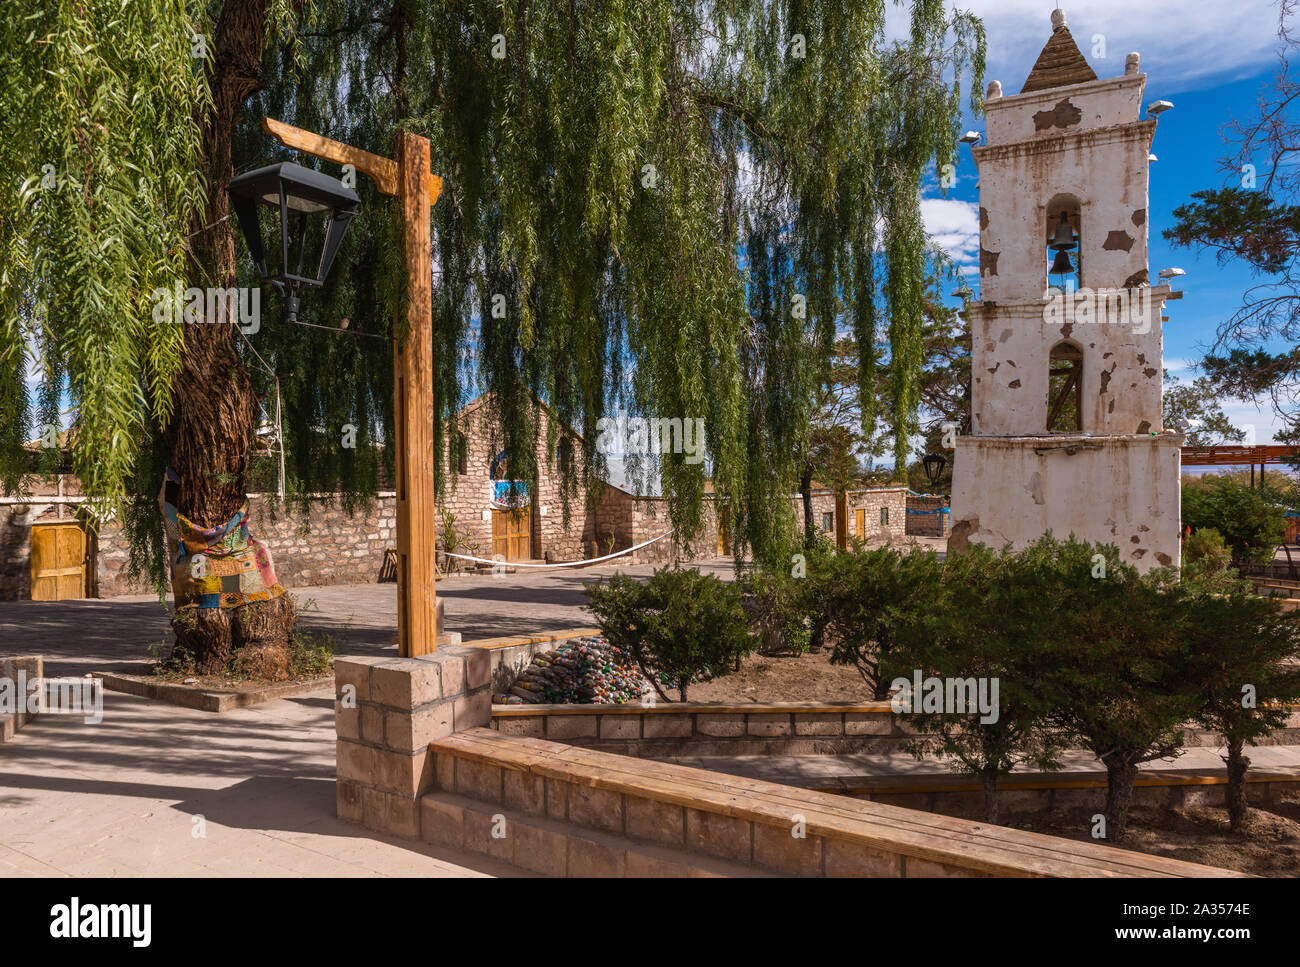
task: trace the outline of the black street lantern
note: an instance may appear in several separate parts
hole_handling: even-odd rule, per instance
[[[939,478],[947,462],[945,457],[940,454],[932,453],[924,456],[922,461],[927,479],[932,487],[937,486]]]
[[[285,294],[288,320],[295,323],[299,304],[298,290],[301,285],[323,286],[351,219],[358,209],[360,200],[356,193],[341,182],[322,173],[290,162],[285,162],[250,171],[234,179],[228,189],[233,207],[255,266],[263,283],[269,282]],[[262,241],[258,216],[259,203],[279,210],[281,259],[278,272],[272,273],[268,268],[266,249]],[[328,217],[320,260],[314,276],[303,276],[308,217],[322,214]],[[296,245],[296,265],[290,271],[290,249]]]

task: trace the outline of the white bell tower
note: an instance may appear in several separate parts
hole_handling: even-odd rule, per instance
[[[980,300],[969,305],[972,332],[972,432],[955,443],[951,546],[958,550],[968,541],[1021,547],[1047,532],[1120,546],[1121,556],[1141,569],[1180,563],[1180,434],[1162,428],[1162,313],[1166,301],[1182,297],[1164,285],[1151,287],[1148,262],[1148,176],[1156,119],[1143,115],[1144,76],[1136,53],[1128,55],[1122,76],[1099,79],[1071,36],[1062,9],[1052,13],[1053,31],[1020,93],[1003,97],[999,81],[991,83],[986,101],[986,144],[972,148],[980,179]]]

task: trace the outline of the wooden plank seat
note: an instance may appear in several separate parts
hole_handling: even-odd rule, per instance
[[[863,851],[904,871],[877,875],[938,875],[1084,877],[1230,877],[1242,875],[1221,869],[934,814],[651,760],[640,759],[476,728],[431,743],[439,787],[458,794],[506,803],[507,776],[546,780],[546,803],[534,798],[522,811],[555,816],[556,804],[548,801],[564,787],[601,790],[621,799],[619,815],[627,816],[651,803],[682,808],[687,834],[679,845],[691,848],[689,828],[707,826],[711,816],[751,824],[751,852],[740,861],[771,868],[762,844],[769,844],[772,851],[791,850],[791,828],[802,818],[808,840],[820,839],[823,856],[828,848]]]

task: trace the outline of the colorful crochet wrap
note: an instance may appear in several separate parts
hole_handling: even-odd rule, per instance
[[[265,543],[250,537],[249,505],[246,499],[240,510],[222,526],[204,529],[178,513],[174,503],[179,480],[169,467],[160,497],[169,547],[172,584],[176,608],[191,606],[199,608],[235,608],[254,601],[269,600],[286,592],[276,579],[271,554]]]

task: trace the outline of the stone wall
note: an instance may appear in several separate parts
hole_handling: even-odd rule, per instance
[[[42,688],[43,676],[43,659],[40,655],[0,658],[0,692],[8,697],[0,699],[0,743],[11,741],[17,732],[37,714],[30,711],[29,695]]]
[[[419,659],[337,658],[334,663],[336,689],[337,815],[343,820],[402,836],[415,837],[419,832],[418,799],[434,782],[434,761],[428,743],[456,732],[488,724],[491,710],[489,686],[493,659],[487,650],[449,645]]]
[[[948,515],[945,511],[945,498],[937,496],[909,496],[906,501],[907,519],[906,534],[914,536],[943,537],[948,535]]]
[[[378,496],[367,509],[360,510],[355,517],[349,517],[337,500],[325,498],[310,501],[304,514],[297,507],[279,503],[273,496],[257,495],[250,496],[250,522],[253,536],[267,543],[273,559],[278,580],[288,588],[310,585],[369,583],[377,582],[387,548],[396,546],[396,521],[395,496],[388,494]],[[99,597],[151,591],[146,584],[127,582],[125,572],[129,551],[117,524],[111,523],[100,529],[96,574]]]
[[[504,734],[544,739],[640,758],[665,758],[720,755],[841,756],[862,753],[896,753],[920,735],[887,701],[852,703],[820,703],[812,702],[730,705],[723,703],[661,703],[650,705],[492,705],[490,727]],[[1290,705],[1285,725],[1257,741],[1257,745],[1300,745],[1300,705]],[[1189,721],[1183,725],[1182,743],[1188,748],[1218,748],[1222,737]]]
[[[31,520],[28,505],[0,505],[0,600],[28,600],[31,594],[30,563]]]
[[[907,523],[908,489],[903,487],[850,491],[847,496],[849,515],[848,533],[850,537],[873,544],[897,544],[905,541],[907,534]],[[857,509],[864,510],[865,534],[857,533]]]
[[[665,565],[677,560],[694,561],[708,560],[720,557],[718,538],[718,505],[711,495],[706,495],[701,512],[702,523],[699,532],[682,548],[674,548],[671,535],[631,555],[631,562]],[[629,546],[650,540],[671,530],[667,502],[662,498],[632,497],[632,539]]]
[[[906,540],[908,490],[904,487],[851,490],[847,496],[848,521],[847,529],[848,537],[874,544],[898,544]],[[701,529],[682,551],[675,553],[671,541],[665,540],[635,553],[632,557],[634,563],[665,564],[679,558],[685,560],[707,560],[729,555],[732,551],[729,534],[723,553],[719,554],[718,533],[719,507],[712,495],[706,495],[703,508]],[[667,531],[670,527],[666,502],[661,498],[629,497],[633,505],[632,525],[633,537],[626,546],[649,540]],[[835,540],[837,501],[834,493],[826,490],[813,491],[811,499],[814,526]],[[804,517],[802,496],[791,496],[791,506],[797,531],[802,534]],[[864,533],[858,533],[857,509],[864,510]]]

